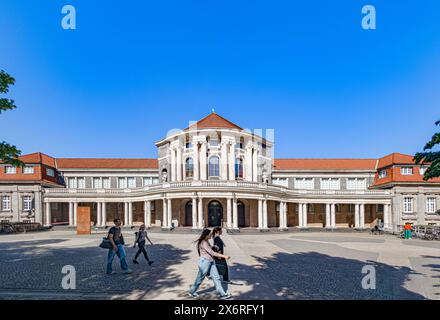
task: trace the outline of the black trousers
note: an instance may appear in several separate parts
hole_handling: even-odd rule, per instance
[[[228,268],[227,261],[222,259],[223,260],[215,260],[215,263],[218,270],[219,276],[220,274],[223,278],[223,281],[229,281],[229,273]],[[208,276],[210,276],[209,271],[207,275]]]
[[[138,250],[135,256],[135,259],[133,260],[137,260],[137,259],[142,252],[145,258],[147,262],[148,261],[149,261],[148,255],[146,250],[145,247],[145,241],[141,241],[143,242],[138,243]]]

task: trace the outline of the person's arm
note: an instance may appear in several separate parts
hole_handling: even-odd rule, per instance
[[[138,239],[139,235],[138,232],[135,232],[135,241],[133,247],[134,249],[136,246],[137,241],[138,243]]]
[[[210,255],[213,257],[221,258],[229,261],[230,257],[219,253],[217,253],[211,249],[211,248],[208,241],[204,241],[202,244],[203,249]]]
[[[116,253],[118,250],[118,249],[115,243],[113,238],[114,236],[114,234],[113,233],[109,233],[108,238],[110,241],[113,247],[113,249]]]

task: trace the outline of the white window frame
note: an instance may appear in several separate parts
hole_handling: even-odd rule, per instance
[[[85,177],[78,177],[77,180],[77,188],[80,189],[84,189],[86,188],[86,184]],[[80,186],[80,181],[83,181],[83,186]]]
[[[51,168],[46,168],[46,174],[51,177],[55,177],[55,170]]]
[[[23,168],[23,174],[34,174],[35,170],[34,172],[34,166],[25,165]],[[29,172],[26,171],[30,170],[29,171]]]
[[[427,169],[426,167],[420,167],[419,171],[421,176],[425,176],[424,175]]]
[[[96,189],[102,189],[103,187],[103,181],[102,177],[93,177],[92,180],[93,188]],[[96,185],[96,181],[98,181],[98,185]]]
[[[9,195],[2,195],[2,201],[1,208],[2,210],[0,211],[11,211],[11,196]]]
[[[385,169],[381,170],[379,172],[379,178],[383,178],[387,177],[387,170]]]
[[[272,183],[274,185],[276,185],[284,187],[288,187],[288,178],[281,177],[283,178],[273,178]]]
[[[359,178],[355,177],[357,178],[347,178],[347,186],[346,184],[347,190],[365,190],[367,187],[366,178]]]
[[[340,178],[321,178],[321,190],[340,190]],[[326,183],[324,183],[325,181]],[[327,183],[327,185],[325,184]]]
[[[24,195],[23,198],[23,211],[28,211],[32,210],[32,196],[28,195]]]
[[[67,177],[67,187],[71,189],[77,189],[78,185],[77,183],[77,179],[74,177]],[[72,185],[71,183],[72,181]]]
[[[136,177],[127,177],[127,188],[130,189],[136,188]],[[134,184],[130,185],[130,182],[134,182]]]
[[[15,166],[12,166],[8,165],[10,166],[5,166],[5,174],[16,174],[16,170],[17,171]]]
[[[434,197],[427,197],[426,202],[426,213],[435,213],[436,211],[436,200],[438,200]]]
[[[302,177],[304,178],[295,178],[294,183],[294,187],[295,189],[312,190],[314,189],[314,179],[312,178]]]
[[[111,181],[110,177],[102,177],[102,188],[105,189],[110,189],[111,187]],[[108,185],[106,185],[106,183],[108,180]]]
[[[127,177],[118,177],[117,181],[117,185],[118,189],[127,189],[128,184],[127,179]],[[123,181],[123,185],[121,185],[120,181]]]
[[[412,175],[413,173],[413,167],[405,166],[406,167],[401,167],[400,169],[401,175]]]
[[[403,202],[403,213],[410,214],[414,213],[414,198],[410,197],[404,197]]]

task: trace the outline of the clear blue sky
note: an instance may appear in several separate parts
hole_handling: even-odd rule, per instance
[[[246,128],[275,129],[275,157],[378,157],[392,152],[413,153],[420,150],[436,130],[434,122],[440,118],[440,1],[414,0],[361,1],[357,0],[262,1],[256,0],[141,1],[39,0],[0,0],[0,67],[17,78],[9,96],[15,99],[18,109],[0,114],[0,139],[15,144],[25,153],[39,151],[58,157],[156,157],[154,142],[164,137],[169,129],[186,127],[189,121],[203,118],[214,107],[217,113]],[[361,7],[366,4],[375,4],[377,11],[377,30],[367,32],[361,28]],[[61,9],[64,4],[73,4],[77,11],[77,30],[63,30]]]

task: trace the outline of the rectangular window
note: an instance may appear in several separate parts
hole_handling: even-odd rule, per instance
[[[104,189],[110,189],[111,185],[110,184],[110,178],[106,177],[104,178],[102,178],[102,184]]]
[[[23,196],[23,211],[28,211],[32,210],[32,197],[30,196]]]
[[[34,172],[34,167],[32,166],[24,166],[23,171],[24,174],[33,174]]]
[[[68,178],[68,188],[76,189],[77,187],[77,183],[76,178]]]
[[[284,187],[288,187],[288,179],[286,178],[274,178],[272,182],[275,185],[283,186]]]
[[[129,177],[127,178],[128,182],[128,188],[136,188],[136,179],[133,177]]]
[[[118,179],[118,188],[123,189],[127,188],[127,179],[122,177],[121,177],[119,178]]]
[[[426,203],[426,212],[429,213],[435,213],[436,211],[436,198],[430,197],[428,197]]]
[[[159,184],[159,178],[157,177],[153,177],[153,184]]]
[[[93,180],[93,188],[98,189],[102,189],[102,179],[98,177],[94,177]]]
[[[364,178],[348,178],[347,181],[347,189],[350,190],[362,190],[366,189],[366,179]]]
[[[413,168],[411,167],[401,167],[401,174],[404,175],[412,175],[413,173]]]
[[[83,178],[79,178],[77,179],[78,189],[84,189],[85,187],[85,179]]]
[[[340,188],[340,179],[338,178],[321,178],[321,189],[324,190],[339,190]]]
[[[55,174],[54,170],[50,168],[46,168],[46,174],[49,176],[54,177],[55,175]]]
[[[387,171],[385,170],[381,170],[379,173],[379,178],[385,178],[387,175]]]
[[[413,198],[409,197],[405,197],[404,200],[404,213],[413,213]]]
[[[5,211],[11,210],[11,199],[9,195],[4,195],[2,198],[2,210]]]
[[[423,176],[425,173],[427,169],[426,167],[420,167],[419,172],[421,173],[419,174]]]
[[[16,172],[16,167],[12,166],[5,166],[5,173],[8,174],[15,174]]]
[[[152,185],[153,183],[153,178],[151,177],[145,177],[144,176],[143,181],[144,186]]]
[[[313,178],[295,178],[294,184],[294,188],[299,189],[306,189],[310,190],[315,188],[314,187]]]

